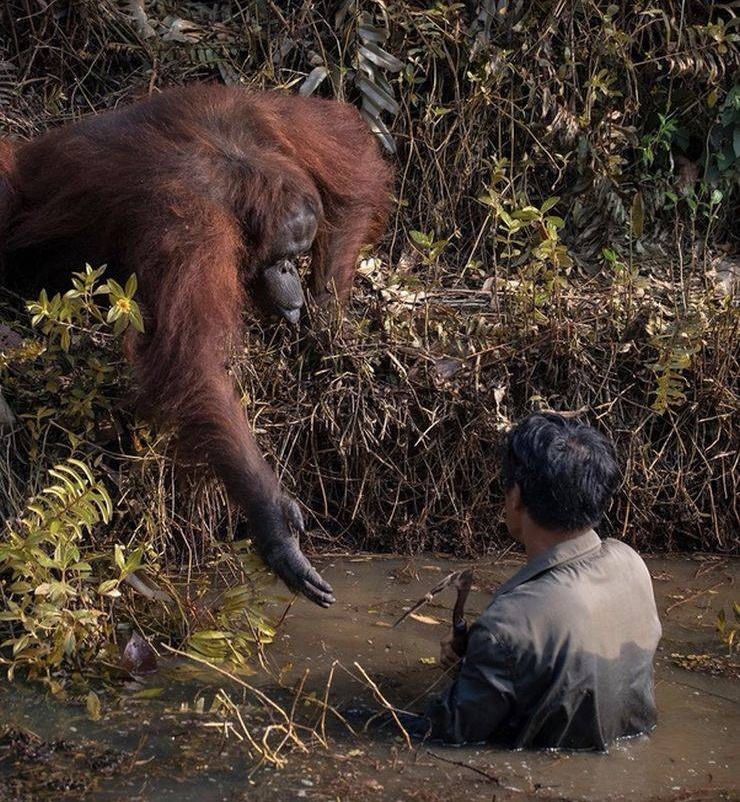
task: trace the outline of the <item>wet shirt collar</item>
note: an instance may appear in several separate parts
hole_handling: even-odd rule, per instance
[[[601,546],[601,539],[594,530],[589,530],[583,534],[560,543],[545,552],[526,564],[512,577],[502,585],[498,589],[494,594],[494,599],[539,575],[557,566],[580,558],[598,550]]]

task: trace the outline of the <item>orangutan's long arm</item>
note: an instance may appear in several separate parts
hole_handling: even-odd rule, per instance
[[[224,364],[225,346],[239,337],[244,299],[238,269],[243,255],[242,232],[230,214],[189,195],[173,208],[172,199],[160,213],[148,211],[148,229],[138,232],[135,245],[127,254],[126,261],[139,275],[143,302],[149,305],[150,329],[133,357],[145,408],[176,423],[183,446],[200,459],[207,459],[222,480],[231,499],[245,511],[258,549],[266,561],[291,589],[326,607],[335,601],[331,590],[302,554],[293,530],[303,531],[303,519],[295,501],[282,493],[275,475],[261,455]]]

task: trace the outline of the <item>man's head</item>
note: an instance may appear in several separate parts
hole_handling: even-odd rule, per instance
[[[519,540],[527,518],[540,528],[552,533],[570,536],[597,526],[617,485],[618,473],[614,448],[610,441],[596,430],[586,425],[553,413],[535,413],[523,419],[508,433],[503,452],[503,481],[506,492],[506,524],[512,537]]]

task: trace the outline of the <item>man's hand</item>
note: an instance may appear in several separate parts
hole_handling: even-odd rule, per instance
[[[455,638],[454,632],[451,630],[440,642],[441,651],[440,652],[440,665],[445,670],[449,670],[459,663],[463,655],[457,653],[453,645]]]

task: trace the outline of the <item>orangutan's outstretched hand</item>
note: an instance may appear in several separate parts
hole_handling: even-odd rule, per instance
[[[258,551],[267,564],[293,592],[303,594],[310,600],[322,607],[328,607],[336,601],[331,587],[312,566],[300,549],[297,533],[305,533],[304,520],[296,501],[287,495],[281,494],[276,503],[253,517],[252,525],[255,532]]]

